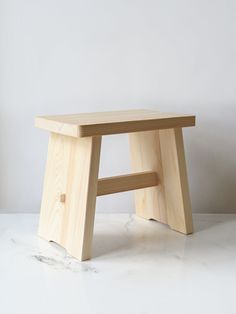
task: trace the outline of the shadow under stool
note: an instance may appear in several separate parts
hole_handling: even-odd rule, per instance
[[[191,206],[189,193],[183,139],[182,128],[195,125],[195,117],[191,115],[168,114],[150,110],[129,110],[120,111],[36,117],[36,126],[51,132],[49,143],[39,226],[39,236],[49,241],[53,241],[64,247],[67,252],[81,261],[91,258],[91,252],[95,211],[96,197],[102,195],[131,190],[135,190],[135,203],[137,215],[147,219],[153,219],[168,225],[172,229],[185,234],[189,234],[193,231]],[[120,133],[129,133],[132,165],[132,174],[98,179],[98,174],[100,158],[101,136]]]

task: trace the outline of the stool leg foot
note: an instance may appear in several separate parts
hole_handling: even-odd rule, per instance
[[[130,134],[130,139],[132,166],[134,171],[156,171],[159,179],[159,186],[135,191],[135,202],[137,215],[149,219],[153,219],[169,225],[172,229],[187,234],[192,233],[193,230],[191,206],[188,187],[186,167],[183,140],[182,129],[170,129],[166,130],[159,130],[143,132],[139,132]]]
[[[96,199],[98,174],[101,141],[101,137],[97,137],[75,138],[52,133],[49,142],[48,155],[44,185],[39,227],[39,235],[49,241],[53,241],[64,247],[68,253],[82,261],[90,258],[91,251]]]

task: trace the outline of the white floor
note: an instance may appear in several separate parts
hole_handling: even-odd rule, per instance
[[[1,214],[0,219],[0,314],[138,314],[193,313],[236,314],[236,215],[194,215],[195,235],[185,236],[170,230],[165,226],[153,221],[147,221],[127,214],[109,215],[100,214],[96,215],[93,257],[91,261],[80,263],[66,255],[65,251],[56,245],[38,238],[36,234],[37,230],[38,215],[21,214],[15,215]]]

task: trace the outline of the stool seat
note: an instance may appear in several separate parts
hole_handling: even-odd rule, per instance
[[[96,113],[86,113],[67,115],[60,115],[37,117],[36,120],[36,127],[60,134],[75,137],[83,137],[103,135],[123,133],[128,133],[160,129],[164,129],[188,127],[195,125],[195,116],[189,115],[183,115],[166,113],[150,110],[127,110],[123,111],[100,112]]]

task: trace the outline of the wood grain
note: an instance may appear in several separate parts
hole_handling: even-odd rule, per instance
[[[158,183],[158,178],[156,173],[154,172],[150,172],[145,172],[131,174],[118,176],[105,178],[102,178],[98,180],[97,196],[105,195],[110,194],[128,191],[137,189],[141,189],[146,188],[152,186],[156,186]]]
[[[136,211],[137,215],[147,219],[153,219],[167,224],[174,230],[187,234],[193,233],[192,215],[187,176],[182,130],[181,128],[174,129],[134,133],[130,134],[130,139],[132,166],[134,171],[155,171],[158,175],[159,185],[155,187],[142,190],[135,191],[135,197]]]
[[[171,114],[164,114],[156,111],[144,110],[132,110],[126,111],[43,117],[36,118],[36,126],[51,131],[48,150],[48,154],[44,184],[39,227],[39,235],[47,240],[56,242],[64,247],[68,253],[82,261],[90,258],[92,242],[96,200],[96,196],[127,191],[135,189],[135,202],[137,215],[149,219],[154,219],[169,225],[172,229],[187,234],[192,233],[193,227],[183,140],[182,127],[195,125],[195,117]],[[132,167],[134,173],[127,175],[98,179],[101,141],[101,135],[124,133],[129,133]]]
[[[68,115],[46,116],[36,118],[35,123],[36,127],[60,134],[76,137],[98,136],[111,134],[135,132],[151,130],[175,128],[180,127],[187,127],[195,125],[195,116],[189,115],[183,115],[168,113],[162,113],[157,111],[147,110],[128,110],[124,111],[117,111],[93,113],[87,113]]]
[[[52,133],[50,137],[45,179],[40,218],[39,231],[40,236],[50,241],[54,241],[66,248],[68,253],[82,261],[90,258],[91,254],[91,250],[96,199],[98,171],[100,154],[101,137],[75,138]],[[61,202],[60,196],[65,194],[65,202]]]
[[[163,171],[166,202],[168,221],[169,226],[174,230],[187,234],[191,234],[193,232],[192,213],[189,191],[184,148],[182,129],[178,128],[179,129],[163,130],[159,131],[160,137],[161,156]]]
[[[134,172],[145,171],[152,171],[157,173],[159,182],[158,186],[153,187],[142,190],[135,191],[135,199],[136,213],[137,215],[147,219],[154,219],[159,221],[163,223],[167,223],[167,217],[165,197],[164,189],[163,174],[161,159],[160,145],[159,140],[159,133],[156,129],[155,131],[151,131],[132,133],[129,136],[130,141],[131,157],[132,169]]]

